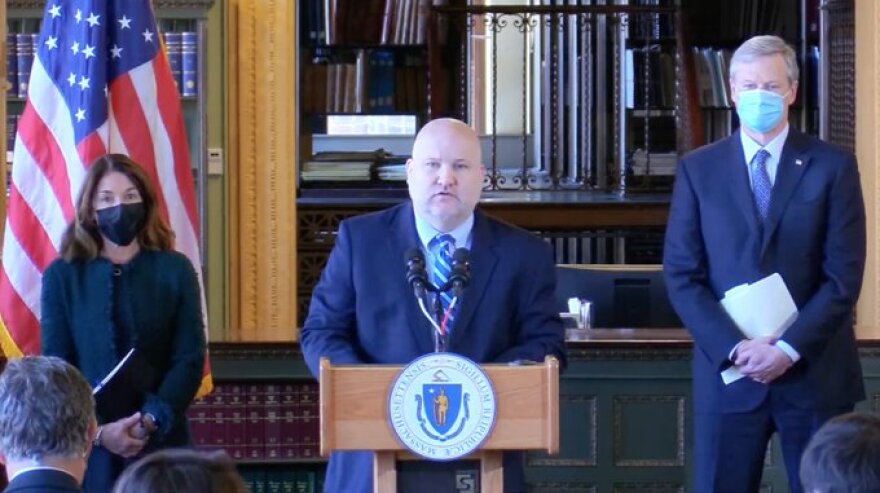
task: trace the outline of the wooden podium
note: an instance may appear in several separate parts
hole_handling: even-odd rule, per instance
[[[401,367],[393,365],[364,365],[332,366],[326,358],[320,360],[320,454],[326,458],[332,451],[375,450],[374,467],[374,493],[396,492],[396,461],[418,459],[397,440],[387,418],[388,392]],[[503,493],[503,476],[502,453],[506,450],[543,450],[550,454],[558,454],[559,438],[559,363],[554,357],[547,357],[543,364],[516,366],[501,364],[480,365],[491,381],[496,395],[496,418],[493,430],[477,452],[466,458],[479,459],[481,463],[481,492],[486,493]]]

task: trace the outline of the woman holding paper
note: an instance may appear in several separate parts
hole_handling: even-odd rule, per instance
[[[60,257],[48,266],[43,275],[41,311],[41,341],[43,354],[59,356],[78,367],[94,387],[117,369],[111,378],[126,378],[126,385],[115,385],[114,395],[96,395],[99,426],[84,483],[85,492],[108,492],[129,459],[149,450],[190,444],[185,412],[200,386],[204,362],[205,340],[198,279],[189,259],[173,249],[174,237],[159,211],[156,195],[141,167],[126,156],[111,153],[96,160],[88,170],[76,202],[75,218],[62,237]],[[120,364],[133,348],[132,356]]]

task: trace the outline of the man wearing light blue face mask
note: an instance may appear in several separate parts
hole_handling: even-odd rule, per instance
[[[812,434],[829,418],[849,411],[865,397],[853,326],[853,311],[861,286],[865,260],[865,213],[856,161],[854,155],[801,133],[788,124],[788,110],[797,95],[798,68],[795,53],[780,37],[759,35],[744,42],[731,59],[730,86],[741,128],[729,137],[688,154],[679,163],[668,223],[664,253],[664,269],[671,301],[694,340],[693,369],[694,427],[694,492],[758,492],[769,438],[778,432],[791,492],[802,493],[798,472],[800,457]],[[783,333],[748,340],[719,302],[731,288],[761,280],[778,273],[797,309],[796,317]],[[721,374],[735,365],[745,378],[725,383]],[[755,313],[754,318],[767,326],[767,314]]]

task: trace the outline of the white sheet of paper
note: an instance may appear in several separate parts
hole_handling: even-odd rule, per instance
[[[777,272],[752,284],[736,286],[727,291],[721,302],[722,306],[746,338],[751,339],[767,336],[779,338],[795,320],[798,313],[795,303],[782,278]],[[729,384],[740,379],[744,376],[735,365],[721,373],[724,383]]]

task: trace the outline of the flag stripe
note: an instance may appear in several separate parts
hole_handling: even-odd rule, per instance
[[[8,224],[11,228],[13,233],[20,241],[25,253],[41,273],[57,256],[57,252],[45,230],[31,208],[27,205],[14,182],[10,187],[9,201],[8,205],[11,212]]]
[[[107,153],[104,143],[100,136],[96,131],[81,141],[77,147],[77,150],[82,162],[89,166],[99,157]]]
[[[16,290],[12,289],[2,289],[5,293],[0,299],[0,307],[7,330],[19,349],[25,354],[38,354],[40,346],[39,339],[39,323],[35,315],[26,305]],[[0,273],[0,286],[12,286],[4,268]]]
[[[38,218],[52,241],[53,245],[57,245],[67,225],[61,206],[53,192],[51,185],[25,148],[21,140],[17,137],[15,146],[21,151],[17,155],[17,165],[13,166],[13,181],[27,204]],[[15,211],[7,209],[8,216],[14,216]]]
[[[23,283],[35,276],[39,279],[40,273],[23,250],[17,237],[11,234],[4,238],[3,251],[3,256],[4,262],[7,258],[12,262],[14,262],[17,268],[12,274],[7,273],[10,285],[21,295],[23,300],[29,309],[39,318],[40,311],[39,306],[39,297],[40,293],[39,284],[35,285],[28,285]],[[7,220],[6,226],[8,231],[12,230]]]
[[[189,180],[182,184],[178,183],[178,174],[174,171],[182,169],[190,170],[188,156],[184,154],[183,161],[178,161],[172,150],[175,141],[169,133],[159,115],[155,113],[149,121],[156,159],[156,169],[169,210],[184,211],[188,208],[184,196],[184,190],[193,190],[192,176],[190,171]],[[178,250],[182,251],[196,265],[196,270],[200,271],[198,250],[197,223],[190,222],[187,214],[170,214],[170,224],[177,234],[176,241]],[[138,67],[130,72],[133,85],[144,107],[155,105],[158,98],[165,91],[159,91],[151,67]],[[185,140],[185,134],[181,134],[180,138]],[[194,200],[190,194],[194,207]]]
[[[54,194],[58,198],[66,221],[73,220],[73,202],[70,192],[70,183],[65,168],[51,165],[55,163],[64,163],[64,158],[48,128],[36,114],[31,105],[27,103],[19,123],[20,128],[19,137],[33,158],[34,162],[49,180]]]
[[[110,90],[110,98],[114,114],[123,114],[125,118],[117,118],[115,122],[130,157],[140,165],[150,179],[155,188],[159,188],[161,184],[155,166],[155,157],[152,145],[152,138],[144,111],[148,106],[137,105],[137,93],[128,74],[123,74],[113,81]],[[168,213],[163,193],[156,193],[161,216],[168,222]]]
[[[49,135],[42,136],[48,138],[50,135],[53,142],[60,150],[64,161],[53,162],[59,169],[59,173],[66,172],[68,185],[70,191],[66,196],[73,198],[78,194],[79,188],[85,175],[85,168],[79,156],[74,137],[73,124],[70,108],[45,70],[39,57],[36,57],[32,67],[31,78],[29,84],[27,105],[32,106],[39,118],[49,130]],[[19,122],[18,132],[27,131],[27,127],[23,128]],[[14,170],[18,163],[16,151],[14,155]],[[37,144],[46,144],[41,140],[37,140]],[[31,97],[32,94],[39,94],[39,97]],[[69,206],[62,201],[63,208]],[[57,196],[61,202],[62,196]]]
[[[174,162],[179,163],[190,163],[186,134],[179,108],[180,104],[177,92],[172,84],[168,82],[173,80],[167,58],[162,57],[155,60],[153,64],[157,87],[161,87],[165,90],[157,91],[159,113],[169,136]],[[198,237],[199,222],[196,207],[196,200],[191,165],[186,166],[175,166],[176,180],[181,197],[191,224],[195,229],[195,236]]]
[[[0,275],[0,307],[6,327],[13,339],[26,354],[32,354],[39,351],[38,339],[39,335],[39,283],[34,284],[28,280],[40,279],[40,273],[23,251],[17,237],[11,233],[12,229],[7,219],[3,248],[3,258],[4,268]],[[14,265],[16,269],[10,272],[6,267],[8,265]]]

